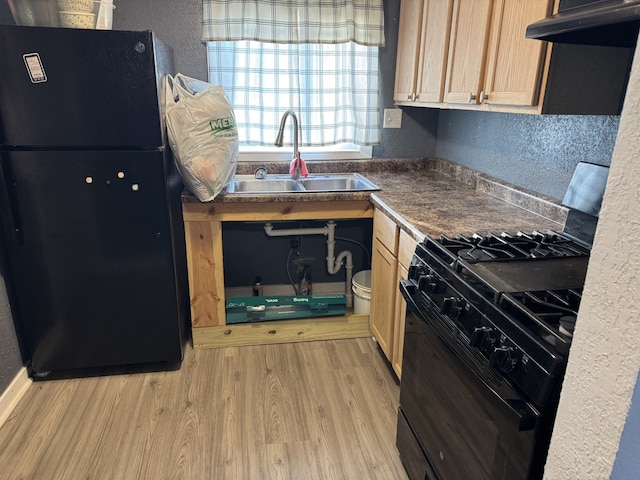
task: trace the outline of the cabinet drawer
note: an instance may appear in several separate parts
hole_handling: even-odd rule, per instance
[[[413,239],[408,233],[403,230],[400,230],[399,235],[398,260],[399,264],[408,269],[417,244],[416,240]]]
[[[396,255],[398,246],[398,228],[394,221],[378,210],[375,210],[374,215],[374,237],[378,239],[392,254]]]

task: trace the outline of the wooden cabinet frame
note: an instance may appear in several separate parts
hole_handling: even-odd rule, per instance
[[[373,205],[367,200],[315,202],[207,203],[183,203],[183,215],[184,219],[194,348],[203,348],[342,338],[366,337],[370,335],[368,315],[351,315],[314,319],[292,320],[226,325],[222,235],[222,222],[252,221],[321,220],[373,218]]]

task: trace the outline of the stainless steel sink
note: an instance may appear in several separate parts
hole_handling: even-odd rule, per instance
[[[302,191],[303,187],[296,181],[292,179],[273,178],[257,179],[253,177],[243,178],[236,176],[225,186],[228,193],[242,193],[249,194],[264,193],[293,192]]]
[[[226,186],[226,192],[236,194],[281,193],[348,192],[373,191],[381,189],[359,173],[347,173],[345,174],[320,174],[298,179],[292,179],[289,175],[268,176],[262,180],[249,175],[236,175]]]
[[[377,186],[365,178],[358,174],[338,174],[334,175],[321,175],[300,179],[299,181],[307,191],[356,191],[379,190]]]

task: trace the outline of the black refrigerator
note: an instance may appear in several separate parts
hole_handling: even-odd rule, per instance
[[[188,287],[180,196],[182,185],[167,145],[163,112],[163,78],[173,71],[172,50],[151,32],[81,30],[43,27],[0,26],[0,187],[3,269],[23,360],[33,378],[53,378],[55,372],[88,372],[94,367],[153,365],[153,369],[176,368],[181,362],[189,330]]]

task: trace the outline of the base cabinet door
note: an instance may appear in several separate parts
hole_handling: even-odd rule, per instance
[[[402,374],[402,361],[404,346],[404,337],[406,310],[406,303],[402,294],[398,291],[398,287],[401,280],[408,278],[408,270],[412,260],[416,247],[417,241],[402,229],[399,234],[397,261],[397,272],[395,284],[396,292],[394,308],[395,324],[392,366],[399,380]]]
[[[374,237],[372,253],[372,266],[370,320],[370,328],[384,353],[391,364],[398,378],[401,378],[406,304],[399,290],[399,281],[408,277],[408,271],[416,246],[417,241],[407,232],[398,228],[395,222],[377,209],[374,213]]]
[[[386,356],[391,360],[393,353],[393,345],[396,286],[396,268],[397,262],[396,258],[378,239],[374,239],[374,246],[372,254],[372,295],[370,309],[370,325],[373,333]]]
[[[397,293],[395,298],[394,311],[395,323],[394,344],[392,360],[392,366],[399,380],[401,378],[402,366],[402,360],[404,341],[404,333],[406,309],[406,302],[401,294]],[[408,269],[399,263],[398,264],[395,285],[397,286],[402,279],[406,279],[408,275]]]
[[[371,293],[370,318],[370,327],[381,348],[391,363],[393,356],[395,326],[395,299],[398,292],[396,281],[397,258],[399,230],[394,220],[376,208],[374,214],[373,231]]]

